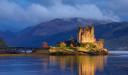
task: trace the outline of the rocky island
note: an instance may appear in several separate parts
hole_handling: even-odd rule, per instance
[[[105,48],[104,47],[104,39],[99,39],[98,41],[95,37],[94,32],[94,26],[90,26],[88,25],[84,27],[80,26],[82,27],[79,27],[77,35],[77,39],[76,41],[73,39],[68,40],[70,41],[64,41],[57,43],[57,45],[53,47],[49,47],[49,49],[48,49],[50,54],[53,55],[106,55],[108,54],[108,50]]]

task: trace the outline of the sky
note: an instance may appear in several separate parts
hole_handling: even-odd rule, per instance
[[[0,0],[0,29],[12,29],[13,31],[13,28],[20,29],[30,26],[38,24],[42,22],[43,22],[57,18],[68,18],[79,17],[87,19],[91,19],[106,20],[110,20],[118,22],[119,21],[128,21],[128,4],[128,0]]]

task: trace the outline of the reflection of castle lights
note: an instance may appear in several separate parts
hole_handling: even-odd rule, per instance
[[[105,57],[101,56],[91,57],[85,57],[81,56],[83,57],[79,57],[79,66],[78,64],[79,70],[79,75],[95,75],[95,71],[98,70],[103,70],[105,62]]]
[[[91,56],[50,56],[50,63],[53,64],[57,64],[60,68],[60,69],[64,71],[65,69],[66,71],[67,65],[70,69],[70,71],[72,74],[76,71],[73,69],[77,69],[78,75],[95,75],[95,73],[97,70],[102,71],[104,68],[104,66],[106,62],[106,56],[93,56],[95,57]]]

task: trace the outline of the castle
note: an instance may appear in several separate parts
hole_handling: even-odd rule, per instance
[[[99,54],[103,55],[101,54],[105,55],[109,53],[108,52],[106,48],[104,48],[104,40],[102,39],[98,40],[95,38],[94,31],[95,33],[94,28],[93,26],[86,26],[84,27],[79,27],[79,30],[77,35],[77,39],[76,43],[74,40],[66,41],[68,42],[63,41],[59,43],[58,43],[56,47],[50,47],[49,51],[51,55],[52,54],[56,54],[54,55],[58,54],[67,55],[65,54],[70,55],[70,54],[73,55],[77,55],[88,54],[92,54],[96,55],[94,54],[99,55]]]
[[[94,34],[94,27],[92,26],[86,26],[84,27],[79,27],[78,36],[76,37],[78,37],[77,41],[79,42],[77,43],[84,44],[91,43],[95,45],[97,47],[95,48],[102,49],[104,48],[104,40],[101,39],[97,41]]]

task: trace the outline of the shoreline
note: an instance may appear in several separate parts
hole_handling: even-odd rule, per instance
[[[53,47],[55,48],[50,48],[49,50],[49,54],[52,55],[108,55],[109,54],[108,50],[104,48],[105,49],[100,49],[96,50],[98,49],[87,50],[83,48],[84,49],[80,49],[74,48],[76,49],[69,49],[71,50],[64,48],[59,48]],[[41,51],[40,50],[40,52],[41,52]]]
[[[78,54],[78,56],[81,55],[96,56],[97,54],[97,56],[100,55],[109,55],[109,53],[107,52],[100,52],[102,53],[98,52],[75,52],[77,53],[73,52],[54,52],[49,54],[50,55],[56,55],[57,57],[57,55],[61,56],[62,54],[62,56],[73,55],[77,56]]]
[[[36,53],[22,54],[7,54],[9,53],[5,54],[0,54],[0,57],[5,56],[98,56],[103,55],[104,56],[109,55],[109,53],[105,54],[93,54],[85,53],[81,54],[75,53],[77,54],[73,53],[65,53],[61,52],[57,52],[55,53]],[[58,53],[59,53],[59,54],[58,55]]]

